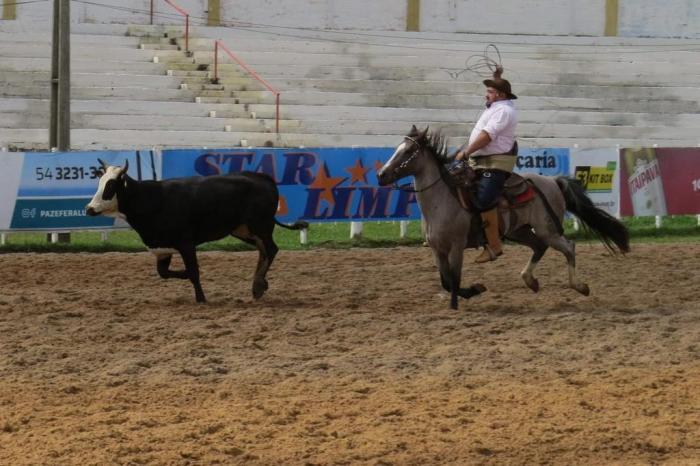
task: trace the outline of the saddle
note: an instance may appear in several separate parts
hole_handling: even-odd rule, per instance
[[[514,223],[515,210],[529,204],[535,197],[535,192],[530,182],[519,174],[511,173],[504,184],[503,190],[496,204],[499,212],[499,228],[501,235],[505,234],[505,216],[511,217],[510,224]],[[455,173],[453,180],[453,185],[456,190],[458,200],[464,209],[476,213],[470,201],[475,194],[473,190],[475,184],[476,176],[470,176],[468,180],[463,173]],[[477,248],[485,243],[481,215],[474,215],[470,230],[468,233],[465,248]]]
[[[497,203],[499,210],[515,209],[526,205],[534,199],[535,193],[530,183],[520,175],[512,172],[504,184],[502,192]],[[473,184],[465,184],[462,182],[455,182],[458,198],[463,208],[473,212],[474,208],[471,204],[470,200],[474,194],[472,188]]]

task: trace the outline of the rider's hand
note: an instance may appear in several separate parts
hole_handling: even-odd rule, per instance
[[[460,161],[464,159],[466,154],[466,152],[462,150],[460,151],[458,151],[455,158],[458,161]]]
[[[464,161],[460,160],[455,160],[450,164],[448,168],[448,172],[453,175],[459,174],[460,173],[464,170],[466,166]]]

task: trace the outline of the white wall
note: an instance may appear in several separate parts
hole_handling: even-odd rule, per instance
[[[503,33],[549,35],[602,35],[604,31],[605,17],[605,0],[516,0],[496,1],[474,0],[422,0],[421,5],[421,30],[438,32]]]
[[[71,22],[76,23],[113,23],[148,24],[150,20],[150,0],[93,0],[90,4],[75,2],[71,2]],[[17,19],[22,22],[51,21],[53,17],[53,0],[42,2],[16,5]],[[169,5],[162,0],[154,0],[154,23],[161,24],[179,24],[185,20]],[[188,11],[193,18],[198,17],[206,18],[206,11],[207,0],[172,0],[175,4]],[[98,6],[98,2],[109,6],[108,7]],[[159,12],[167,16],[158,16]],[[207,21],[198,19],[199,23]]]
[[[222,0],[222,20],[297,27],[337,29],[392,30],[405,30],[407,4],[407,0],[234,0]]]
[[[700,38],[700,0],[620,0],[619,19],[619,35],[631,37],[675,37]]]
[[[421,31],[444,32],[532,34],[541,35],[583,35],[598,36],[604,33],[606,0],[421,0],[420,23]],[[296,27],[373,30],[406,30],[407,0],[221,0],[221,18],[225,21],[236,21]],[[618,28],[620,36],[679,37],[700,38],[700,0],[619,0],[619,17]],[[100,23],[149,23],[150,0],[94,0],[95,3],[116,4],[120,8],[138,10],[132,12],[82,3],[72,2],[72,21],[77,22]],[[53,1],[17,5],[18,22],[50,21]],[[206,23],[208,0],[173,0],[177,4],[190,12],[194,24]],[[155,12],[171,14],[175,12],[162,0],[154,0]],[[156,16],[155,22],[159,24],[182,24],[182,18]]]

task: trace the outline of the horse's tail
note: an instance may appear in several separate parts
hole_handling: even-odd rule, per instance
[[[276,224],[280,226],[281,227],[292,230],[298,230],[308,228],[309,225],[308,222],[302,221],[300,220],[291,225],[288,225],[280,222],[275,218],[274,220]]]
[[[628,229],[621,222],[605,211],[596,207],[588,196],[578,180],[562,177],[557,177],[556,181],[564,197],[567,211],[573,213],[581,222],[586,229],[593,232],[612,253],[616,253],[614,245],[623,253],[630,252]]]

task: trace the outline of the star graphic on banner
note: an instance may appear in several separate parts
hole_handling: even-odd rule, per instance
[[[367,184],[367,174],[372,168],[365,168],[362,163],[362,159],[358,158],[355,165],[349,168],[344,168],[351,176],[350,184],[354,184],[355,182],[359,182]]]
[[[308,188],[317,189],[321,188],[324,190],[320,196],[320,200],[326,200],[329,204],[334,204],[332,189],[343,182],[347,178],[339,177],[333,177],[329,176],[327,164],[324,162],[320,167],[313,182]]]

